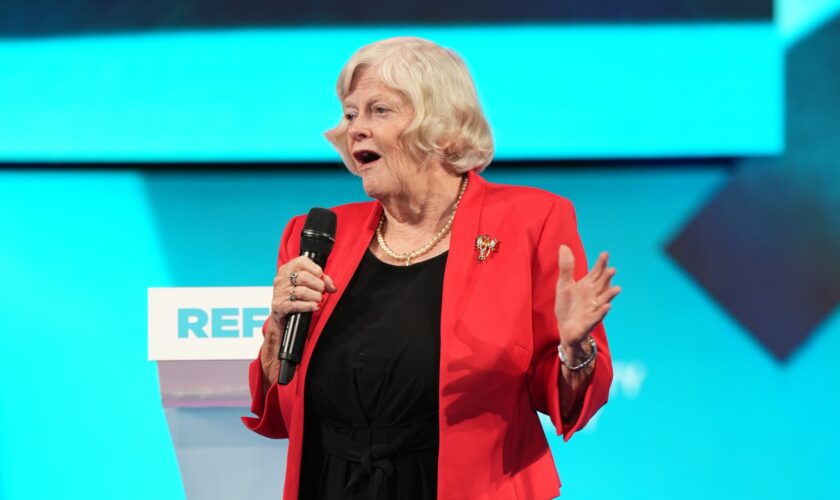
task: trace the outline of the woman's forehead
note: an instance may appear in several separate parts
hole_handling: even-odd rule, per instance
[[[370,93],[371,91],[384,90],[390,90],[376,73],[367,68],[366,68],[355,73],[351,81],[349,89],[348,97],[357,93]]]
[[[354,78],[347,96],[342,101],[344,105],[358,105],[363,101],[367,101],[379,99],[386,99],[392,101],[404,101],[404,96],[399,92],[389,87],[374,73],[360,75]]]

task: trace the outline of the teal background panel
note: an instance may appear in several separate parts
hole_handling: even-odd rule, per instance
[[[269,285],[273,276],[277,246],[285,221],[311,207],[364,199],[358,179],[338,168],[269,172],[22,171],[0,173],[0,259],[3,281],[0,315],[3,325],[0,372],[6,381],[0,400],[0,498],[11,500],[27,498],[184,498],[160,399],[154,364],[146,360],[146,288],[150,286]],[[706,165],[613,169],[488,168],[490,181],[538,186],[565,196],[575,203],[581,236],[591,263],[602,249],[609,251],[623,290],[605,323],[617,372],[610,401],[588,427],[566,444],[546,428],[564,488],[564,498],[705,499],[835,497],[840,491],[835,450],[840,434],[832,419],[840,407],[840,395],[835,389],[840,370],[834,360],[840,349],[840,319],[836,310],[785,363],[779,363],[696,284],[663,250],[665,243],[729,180],[729,170],[712,163]]]
[[[155,366],[147,361],[146,288],[151,283],[168,283],[164,252],[144,193],[142,176],[133,172],[67,172],[63,173],[0,172],[0,281],[0,318],[1,324],[0,373],[4,382],[0,398],[0,499],[28,499],[153,498],[176,499],[182,496],[181,482],[160,401]]]
[[[333,88],[341,67],[359,46],[390,36],[411,35],[426,37],[458,51],[468,63],[496,137],[498,159],[629,158],[771,155],[783,149],[783,48],[774,24],[769,23],[626,25],[560,25],[333,28],[152,32],[143,34],[0,40],[0,161],[334,161],[338,157],[321,134],[339,121],[342,113]]]

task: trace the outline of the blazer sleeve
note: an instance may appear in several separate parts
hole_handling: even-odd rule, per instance
[[[578,231],[574,207],[568,199],[557,197],[544,223],[533,258],[532,271],[532,305],[533,352],[529,375],[529,387],[532,403],[536,410],[549,416],[558,434],[562,434],[565,441],[569,440],[574,433],[585,426],[590,419],[607,401],[613,373],[610,355],[603,323],[596,324],[591,333],[598,345],[594,368],[578,411],[568,422],[562,419],[560,391],[561,365],[557,350],[560,340],[554,309],[557,281],[559,274],[558,254],[561,244],[569,246],[575,258],[574,280],[579,280],[588,273],[586,258]]]
[[[275,383],[264,394],[262,389],[264,377],[262,370],[260,357],[258,352],[257,358],[249,364],[249,384],[252,400],[250,409],[257,417],[242,416],[242,421],[250,430],[267,437],[276,439],[288,438],[288,431],[281,411],[280,398],[282,397],[279,385]],[[295,244],[293,235],[299,234],[302,217],[298,216],[292,219],[287,225],[282,235],[276,268],[289,260],[291,256],[300,252],[292,248]],[[262,331],[264,336],[268,320],[263,325]]]

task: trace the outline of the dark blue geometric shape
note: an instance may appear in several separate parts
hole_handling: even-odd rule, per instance
[[[840,215],[840,204],[834,203],[832,209],[818,193],[829,186],[840,186],[840,173],[813,178],[814,185],[803,184],[797,190],[790,181],[802,182],[801,171],[768,165],[751,165],[742,167],[732,180],[682,231],[667,247],[668,252],[734,317],[780,360],[785,360],[840,301],[840,221],[830,211]]]
[[[813,329],[840,303],[840,170],[837,166],[840,162],[840,74],[835,70],[840,57],[840,18],[836,18],[788,52],[786,82],[786,153],[779,158],[743,161],[727,186],[690,221],[667,247],[667,251],[728,311],[780,360],[785,360],[808,336]]]

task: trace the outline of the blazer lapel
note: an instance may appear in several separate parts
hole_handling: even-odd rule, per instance
[[[469,280],[479,262],[476,257],[475,244],[478,232],[486,185],[486,181],[472,170],[469,174],[469,185],[457,210],[453,225],[444,277],[441,316],[441,333],[449,331],[458,317],[461,302],[468,294],[469,289],[474,284]]]
[[[302,372],[297,378],[296,391],[302,393],[303,388],[299,382],[305,379],[305,374],[314,348],[329,318],[344,292],[347,288],[368,247],[382,213],[381,204],[371,201],[368,214],[360,226],[356,226],[354,222],[357,218],[351,213],[339,215],[337,221],[336,242],[332,253],[333,257],[328,260],[325,271],[333,280],[337,289],[335,293],[329,294],[322,304],[322,309],[313,315],[314,325],[307,340],[299,367]]]

